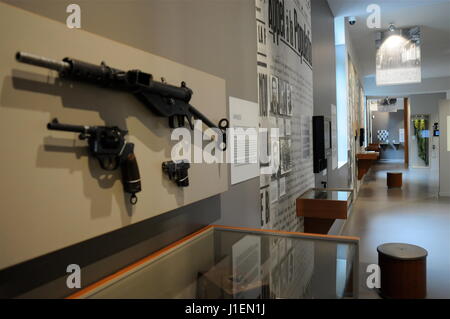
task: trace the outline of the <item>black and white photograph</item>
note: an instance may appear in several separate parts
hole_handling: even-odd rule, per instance
[[[280,139],[280,165],[281,173],[282,175],[287,173],[291,171],[291,139],[283,138],[284,139]]]
[[[279,78],[278,91],[279,100],[278,109],[278,114],[281,115],[285,115],[287,114],[286,105],[286,96],[287,98],[286,91],[287,83],[284,81],[280,79]]]
[[[258,73],[258,86],[259,100],[260,116],[265,118],[268,114],[268,78],[267,74],[262,73]]]
[[[291,136],[292,132],[291,124],[291,120],[289,119],[285,119],[285,136]]]
[[[280,161],[280,154],[281,150],[280,143],[281,139],[277,136],[270,136],[271,142],[271,157],[272,177],[273,179],[278,177],[278,175],[280,167],[281,162]]]
[[[293,86],[289,84],[286,86],[287,94],[286,92],[287,102],[287,111],[286,115],[288,116],[292,116],[293,108],[292,102],[292,98]]]
[[[312,139],[311,132],[312,122],[310,117],[301,115],[303,116],[300,116],[300,131],[301,129],[300,135],[302,142],[302,147],[301,151],[302,157],[305,160],[310,158],[311,154],[311,149]]]
[[[267,42],[269,34],[268,35],[267,24],[263,21],[264,19],[264,15],[263,17],[261,8],[266,5],[266,0],[258,0],[255,2],[256,10],[256,16],[257,38],[257,45],[258,43],[257,49],[258,59],[265,59],[266,57],[267,51],[266,46],[267,48]]]
[[[279,102],[279,81],[277,77],[273,75],[271,75],[270,80],[270,85],[271,83],[270,90],[271,94],[270,99],[270,112],[273,116],[278,114]]]
[[[260,190],[261,208],[261,226],[264,228],[269,224],[270,220],[270,202],[269,187],[267,187]]]
[[[287,178],[283,177],[279,179],[279,194],[280,198],[286,195],[286,179]]]
[[[378,33],[376,41],[377,50],[376,57],[376,81],[377,85],[389,85],[421,82],[422,78],[421,71],[421,30],[418,26],[410,28],[396,28],[395,25],[391,25],[388,31]]]
[[[258,53],[263,54],[267,53],[265,52],[267,37],[267,33],[266,28],[264,24],[258,21],[257,22],[257,27],[258,47]]]
[[[260,167],[268,167],[271,163],[270,164],[271,158],[271,142],[269,130],[264,128],[261,128],[258,133],[259,149],[258,147],[259,155],[259,159]]]

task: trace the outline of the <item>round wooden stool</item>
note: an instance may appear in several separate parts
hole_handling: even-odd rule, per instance
[[[422,299],[426,297],[426,258],[428,253],[424,248],[414,245],[399,243],[387,243],[377,247],[378,255],[378,262],[381,272],[381,287],[380,291],[382,297],[399,299],[403,298],[412,299]]]
[[[402,186],[402,173],[400,172],[388,172],[387,175],[387,184],[388,188],[401,188]]]

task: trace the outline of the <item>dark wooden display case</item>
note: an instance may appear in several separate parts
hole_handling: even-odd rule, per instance
[[[373,162],[379,159],[379,152],[369,151],[365,152],[363,152],[356,154],[356,156],[358,163],[358,180],[361,180],[368,171],[373,164]]]
[[[304,217],[304,232],[311,233],[328,234],[328,233],[336,219],[347,219],[349,209],[352,199],[352,192],[347,190],[311,189],[298,198],[296,202],[297,210],[297,216],[301,216]]]

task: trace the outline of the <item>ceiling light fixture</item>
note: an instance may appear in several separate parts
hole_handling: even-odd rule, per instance
[[[389,25],[389,30],[390,32],[394,32],[396,29],[395,25],[392,23]]]

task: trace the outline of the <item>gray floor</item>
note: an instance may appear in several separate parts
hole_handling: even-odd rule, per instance
[[[345,227],[343,235],[348,235],[360,237],[361,286],[360,291],[360,298],[378,298],[377,294],[365,286],[367,275],[364,270],[368,264],[377,263],[377,245],[388,242],[400,242],[409,243],[421,246],[428,250],[427,271],[428,298],[450,298],[450,198],[438,198],[438,186],[437,173],[427,169],[414,169],[404,170],[402,164],[377,164],[370,171],[361,187],[358,197],[354,204],[352,215]],[[403,171],[403,189],[386,189],[386,171]]]

